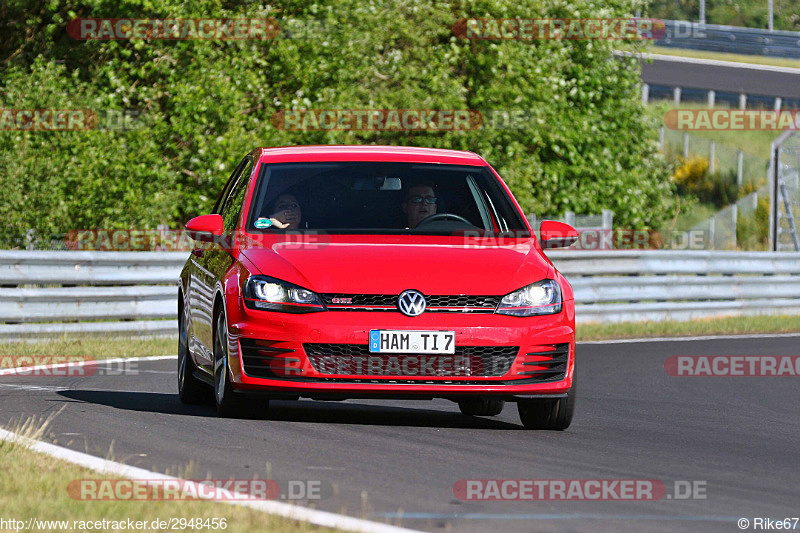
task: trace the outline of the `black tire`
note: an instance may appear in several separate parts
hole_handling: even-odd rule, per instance
[[[247,409],[248,405],[245,397],[241,394],[234,391],[230,378],[230,374],[228,362],[228,337],[227,324],[224,311],[220,311],[216,318],[216,331],[214,337],[214,394],[217,413],[219,417],[242,417],[248,414]]]
[[[185,404],[192,405],[205,403],[210,398],[208,387],[194,375],[195,367],[191,359],[188,347],[188,331],[186,325],[186,320],[182,308],[178,317],[179,329],[178,352],[178,389],[180,401]]]
[[[479,397],[477,398],[470,398],[458,401],[459,408],[462,414],[470,416],[492,416],[499,415],[502,411],[504,407],[505,401],[497,399]]]
[[[575,375],[573,375],[573,384],[566,397],[555,399],[540,399],[520,400],[517,405],[520,419],[523,425],[527,429],[560,430],[565,430],[570,426],[574,413],[576,398],[576,382]]]

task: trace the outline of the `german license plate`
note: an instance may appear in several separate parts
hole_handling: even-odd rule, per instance
[[[418,331],[396,330],[370,330],[369,341],[369,352],[374,353],[408,353],[431,354],[455,354],[455,332],[449,331]]]

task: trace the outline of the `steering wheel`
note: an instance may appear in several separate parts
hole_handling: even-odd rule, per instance
[[[448,220],[450,219],[460,221],[472,226],[473,224],[465,218],[461,216],[455,214],[449,213],[441,213],[439,214],[435,214],[427,217],[418,223],[417,227],[419,227],[429,223],[444,220]]]

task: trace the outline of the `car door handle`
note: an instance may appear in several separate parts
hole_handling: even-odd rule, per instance
[[[202,258],[204,257],[204,253],[203,250],[199,249],[193,249],[191,253],[193,255],[197,257]]]

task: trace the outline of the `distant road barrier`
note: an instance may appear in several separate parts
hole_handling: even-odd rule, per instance
[[[766,29],[695,23],[685,21],[665,20],[666,35],[655,43],[659,46],[738,54],[758,55],[800,59],[800,32],[790,31],[770,31]]]
[[[688,320],[737,315],[800,314],[800,253],[689,251],[567,251],[547,252],[557,267],[571,281],[576,297],[576,312],[579,322],[598,322]],[[188,255],[183,252],[66,252],[0,251],[0,341],[51,338],[63,335],[156,336],[176,336],[178,274]]]

